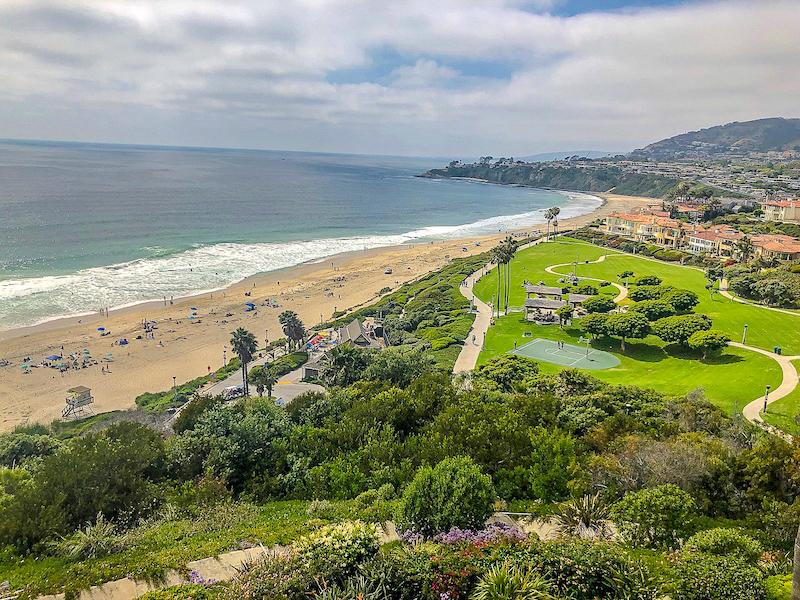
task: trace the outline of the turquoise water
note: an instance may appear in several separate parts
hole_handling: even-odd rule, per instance
[[[63,316],[90,313],[103,306],[114,307],[219,288],[256,274],[299,264],[341,252],[402,243],[494,233],[542,221],[541,212],[552,205],[562,206],[562,219],[593,210],[601,201],[591,196],[459,181],[422,179],[414,176],[446,161],[433,159],[231,150],[17,142],[0,143],[0,330]]]

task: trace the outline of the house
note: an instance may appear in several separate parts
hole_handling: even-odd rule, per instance
[[[755,257],[770,258],[775,258],[779,260],[797,260],[800,256],[800,241],[790,236],[779,234],[761,235],[756,235],[752,237]]]
[[[782,200],[778,201],[772,200],[762,204],[765,218],[770,221],[791,222],[800,222],[800,201],[794,200]]]
[[[382,326],[373,322],[367,323],[363,323],[358,319],[354,319],[351,323],[337,330],[338,342],[340,344],[350,343],[360,348],[368,348],[380,350],[389,346],[389,343]]]
[[[653,214],[619,213],[611,213],[604,218],[600,230],[607,234],[617,235],[638,241],[674,248],[680,247],[683,237],[683,224],[677,220]]]

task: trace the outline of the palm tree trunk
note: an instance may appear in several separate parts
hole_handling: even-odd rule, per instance
[[[795,540],[794,549],[793,572],[792,577],[791,600],[800,600],[800,528],[798,528],[798,532]]]
[[[500,317],[500,306],[502,301],[501,298],[501,264],[498,260],[497,268],[498,286],[497,303],[496,301],[497,307],[497,316]]]
[[[505,302],[505,315],[508,316],[508,311],[510,296],[510,272],[511,274],[510,267],[510,260],[506,265],[506,279]]]
[[[247,369],[247,363],[244,361],[242,361],[243,383],[244,392],[244,396],[247,397],[249,396],[248,392]]]

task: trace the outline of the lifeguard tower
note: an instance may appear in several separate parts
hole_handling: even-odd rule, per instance
[[[94,414],[90,406],[94,401],[90,388],[83,386],[77,386],[67,390],[68,395],[65,399],[66,405],[62,411],[62,418],[66,418],[70,417],[77,419],[85,416],[89,416]]]

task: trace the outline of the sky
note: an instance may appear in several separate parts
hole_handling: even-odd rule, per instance
[[[521,156],[543,152],[578,150],[627,151],[679,133],[720,124],[774,116],[800,117],[800,0],[703,1],[631,0],[5,0],[0,3],[0,138],[201,146],[448,157]]]

